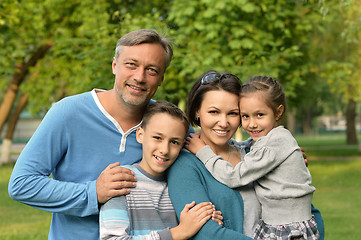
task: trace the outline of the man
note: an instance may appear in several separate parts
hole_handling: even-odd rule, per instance
[[[93,91],[65,98],[54,105],[46,115],[36,131],[22,152],[18,159],[9,182],[9,194],[14,199],[39,209],[52,212],[52,221],[49,233],[49,239],[99,239],[99,226],[98,221],[99,205],[116,196],[128,194],[130,187],[134,187],[136,179],[131,170],[115,166],[132,164],[142,159],[141,145],[136,141],[136,130],[140,124],[144,111],[158,87],[163,81],[165,70],[169,66],[173,53],[170,43],[167,39],[161,37],[155,30],[138,30],[127,34],[118,40],[116,51],[112,64],[112,68],[115,79],[114,88],[108,91],[94,89]]]

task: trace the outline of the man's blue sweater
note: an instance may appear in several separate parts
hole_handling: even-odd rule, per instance
[[[99,225],[98,216],[99,212],[96,189],[96,180],[102,171],[111,163],[119,162],[123,165],[130,165],[141,160],[142,156],[142,149],[135,136],[137,126],[124,133],[117,122],[104,110],[99,101],[94,90],[86,93],[68,97],[53,105],[24,149],[16,163],[9,184],[9,194],[14,199],[42,210],[52,212],[52,221],[49,233],[49,239],[83,239],[92,240],[99,239]]]

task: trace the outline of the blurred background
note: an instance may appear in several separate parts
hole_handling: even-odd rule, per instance
[[[97,88],[112,89],[114,82],[111,65],[117,40],[127,32],[142,28],[152,28],[172,39],[174,44],[174,57],[165,75],[165,79],[154,98],[168,100],[185,109],[185,100],[190,87],[200,74],[210,69],[236,74],[244,82],[256,75],[268,75],[276,78],[283,84],[288,100],[287,118],[285,124],[295,135],[301,146],[305,147],[316,188],[314,203],[322,212],[325,220],[327,239],[357,239],[361,235],[359,215],[361,211],[360,195],[361,185],[361,144],[358,138],[361,128],[361,0],[167,0],[40,0],[1,0],[0,5],[0,139],[1,146],[0,173],[1,182],[0,209],[0,239],[46,239],[51,215],[10,200],[7,193],[7,182],[16,158],[37,127],[44,115],[53,103],[65,97]]]

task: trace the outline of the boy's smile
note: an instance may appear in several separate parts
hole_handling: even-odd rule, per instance
[[[185,135],[186,137],[186,131],[182,121],[165,113],[159,113],[151,117],[145,128],[138,128],[137,133],[137,141],[143,144],[143,158],[140,164],[139,164],[145,171],[154,176],[163,176],[166,169],[170,167],[176,159],[183,146]]]

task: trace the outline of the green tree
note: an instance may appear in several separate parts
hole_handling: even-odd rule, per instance
[[[111,76],[110,67],[111,58],[106,60],[109,56],[111,48],[109,42],[113,41],[109,37],[112,30],[109,23],[111,18],[107,11],[108,2],[100,0],[95,2],[88,0],[77,1],[51,0],[35,1],[4,1],[0,3],[1,10],[0,17],[0,61],[4,67],[0,73],[0,79],[3,85],[8,87],[2,96],[0,108],[0,132],[6,122],[16,100],[16,96],[20,92],[29,96],[29,109],[35,112],[43,111],[50,107],[51,103],[65,96],[87,90],[92,86],[92,82],[103,82]],[[34,76],[31,81],[27,81],[30,74]],[[15,126],[12,121],[8,126]],[[105,62],[109,63],[108,67]]]
[[[343,100],[347,105],[345,113],[347,124],[347,144],[353,144],[357,143],[357,135],[355,123],[357,104],[361,99],[361,45],[361,0],[344,0],[342,1],[327,1],[327,7],[328,11],[325,17],[326,27],[325,38],[328,43],[324,47],[324,55],[328,60],[325,65],[322,76],[327,80],[331,90],[341,96]]]

